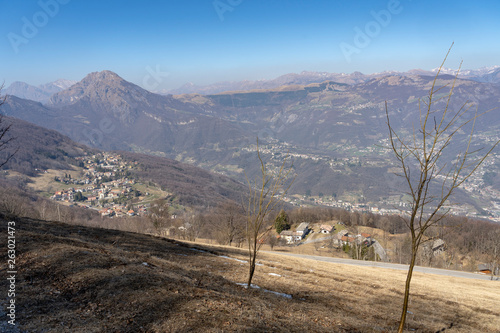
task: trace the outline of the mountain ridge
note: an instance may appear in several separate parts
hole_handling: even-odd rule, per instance
[[[356,84],[326,81],[304,85],[289,85],[271,89],[225,92],[209,95],[192,94],[163,96],[149,92],[111,72],[94,72],[73,86],[52,96],[50,105],[9,97],[3,107],[6,114],[28,120],[68,135],[74,140],[100,149],[133,151],[170,158],[224,174],[245,182],[245,173],[251,179],[259,173],[255,157],[255,138],[258,136],[263,148],[262,155],[271,169],[277,166],[287,151],[294,157],[297,178],[290,192],[301,196],[307,193],[315,195],[324,194],[334,197],[348,194],[360,200],[376,201],[392,195],[399,196],[397,182],[389,171],[393,165],[388,151],[380,148],[387,139],[386,102],[392,124],[396,129],[411,132],[411,124],[419,119],[418,101],[427,95],[434,78],[430,73],[405,75],[384,74]],[[458,78],[455,87],[456,98],[451,99],[450,107],[455,108],[467,101],[475,102],[480,111],[494,108],[500,99],[500,85]],[[491,137],[499,136],[499,113],[492,110],[476,122],[478,132],[489,132]],[[450,84],[455,77],[444,73],[437,80],[438,86]],[[475,140],[475,144],[485,143],[485,139],[479,135]],[[479,207],[470,197],[466,201]]]
[[[19,81],[14,82],[2,92],[5,95],[11,95],[15,96],[19,98],[32,100],[37,102],[44,103],[48,102],[50,98],[53,94],[66,89],[72,85],[76,83],[76,81],[69,80],[63,79],[58,79],[58,80],[36,86],[31,85],[27,83]]]
[[[302,85],[327,81],[334,81],[338,83],[356,84],[365,82],[371,79],[389,75],[397,75],[404,76],[417,74],[435,76],[436,69],[427,70],[417,69],[413,69],[405,72],[395,71],[390,70],[371,74],[365,74],[356,71],[352,73],[339,73],[319,72],[303,71],[300,73],[291,73],[285,74],[273,79],[232,81],[223,81],[205,85],[197,85],[192,83],[188,83],[178,88],[174,89],[157,91],[157,93],[164,94],[188,94],[192,93],[207,94],[215,94],[230,91],[246,91],[258,89],[272,89],[280,86],[297,84]],[[481,82],[500,83],[500,66],[490,66],[481,68],[474,70],[461,70],[459,76],[461,78]],[[457,69],[443,68],[441,74],[446,74],[455,75]]]
[[[357,71],[350,73],[338,73],[307,71],[303,71],[299,73],[289,73],[281,75],[273,79],[230,81],[222,81],[204,85],[200,85],[189,82],[184,84],[178,88],[157,90],[150,92],[162,95],[203,94],[215,94],[223,92],[236,91],[244,91],[268,89],[273,89],[285,85],[305,85],[313,83],[320,83],[326,81],[334,81],[338,83],[357,84],[377,77],[391,75],[436,75],[437,68],[429,70],[417,69],[412,69],[405,72],[390,70],[369,74],[364,74]],[[20,98],[33,100],[43,103],[48,103],[52,95],[68,88],[79,81],[75,81],[64,79],[60,79],[44,84],[34,86],[24,82],[16,81],[4,90],[4,94],[13,95]],[[500,83],[500,65],[487,66],[476,69],[464,69],[460,71],[459,77],[480,82]],[[455,75],[457,69],[444,68],[440,71],[444,74]],[[94,73],[107,72],[114,73],[108,70]]]

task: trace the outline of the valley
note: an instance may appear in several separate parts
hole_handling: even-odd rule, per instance
[[[280,164],[280,159],[288,153],[299,166],[305,161],[323,165],[322,172],[347,177],[357,172],[361,173],[369,179],[368,170],[376,170],[386,183],[387,193],[376,196],[367,194],[373,190],[365,187],[359,190],[346,186],[340,193],[320,187],[321,183],[309,185],[303,194],[292,195],[287,201],[297,206],[320,205],[332,207],[339,207],[354,211],[387,214],[397,214],[407,211],[408,198],[399,189],[403,184],[395,177],[396,169],[390,163],[392,152],[381,147],[387,147],[387,140],[383,139],[377,144],[370,148],[354,152],[344,150],[344,158],[336,158],[308,152],[298,153],[299,149],[291,144],[282,143],[266,145],[262,152],[270,164],[274,162],[276,166]],[[500,196],[500,191],[496,184],[495,179],[500,171],[500,154],[494,152],[489,158],[465,184],[460,187],[462,199],[467,198],[461,207],[450,205],[451,214],[473,217],[483,217],[500,223],[500,208],[498,200]],[[500,137],[492,136],[477,138],[484,142],[496,142]],[[225,174],[231,174],[231,170],[226,170]],[[245,151],[253,150],[245,147]],[[340,178],[341,183],[346,180]]]
[[[318,332],[374,332],[394,330],[400,306],[393,299],[401,299],[406,265],[411,259],[411,239],[403,219],[408,213],[408,200],[385,136],[385,104],[376,90],[383,86],[384,95],[394,89],[390,113],[402,134],[409,135],[418,90],[423,91],[429,80],[424,77],[384,77],[359,83],[371,88],[328,82],[251,92],[228,92],[211,95],[160,96],[146,91],[107,71],[89,74],[84,80],[52,96],[46,105],[9,96],[2,108],[16,138],[0,158],[17,151],[5,165],[0,178],[0,218],[14,225],[18,241],[16,287],[23,291],[16,304],[21,329],[71,330],[112,328],[124,332],[156,332],[181,330],[181,325],[195,331],[288,331],[289,327]],[[418,266],[415,271],[407,329],[428,332],[453,328],[455,332],[496,331],[498,257],[496,249],[499,211],[498,155],[495,151],[467,182],[463,183],[445,206],[451,214],[437,221],[426,233],[425,240],[415,258]],[[284,159],[289,159],[295,181],[280,205],[269,213],[255,239],[260,249],[252,289],[244,288],[248,270],[248,216],[244,201],[248,199],[249,188],[258,187],[259,163],[257,149],[269,176],[278,174]],[[475,148],[496,142],[498,128],[483,121],[470,144]],[[480,102],[489,106],[498,94],[493,85]],[[478,88],[475,82],[459,82],[465,95]],[[444,276],[436,268],[456,269],[456,276]],[[453,163],[454,145],[442,162]],[[345,265],[348,257],[360,263],[355,266]],[[465,130],[457,138],[460,145],[465,143]],[[283,229],[278,231],[277,221],[283,215]],[[30,119],[51,130],[15,117]],[[474,287],[467,279],[477,275]],[[430,187],[439,187],[439,176]]]
[[[77,141],[100,149],[133,151],[174,159],[231,177],[245,184],[245,174],[252,178],[259,172],[255,158],[256,137],[261,141],[265,158],[270,167],[275,168],[287,153],[292,156],[297,177],[290,191],[292,204],[323,204],[346,207],[366,206],[373,211],[400,209],[405,203],[401,180],[395,175],[394,160],[388,148],[385,102],[395,127],[408,132],[418,113],[418,101],[425,97],[432,80],[431,72],[385,73],[373,76],[357,74],[357,80],[336,82],[327,80],[343,76],[313,76],[308,79],[308,73],[304,73],[304,81],[277,87],[202,95],[195,93],[180,95],[162,95],[154,94],[124,80],[110,70],[91,74],[67,89],[56,93],[43,105],[12,97],[8,98],[2,110],[8,115],[32,121],[39,125],[57,130]],[[477,174],[458,190],[456,199],[464,204],[459,208],[453,208],[453,214],[496,219],[500,216],[496,199],[500,186],[498,153],[493,152],[488,161]],[[471,101],[482,111],[494,108],[500,99],[500,88],[495,82],[491,83],[479,78],[465,75],[459,79],[451,106],[457,108],[467,101]],[[498,123],[498,110],[494,109],[478,119],[473,144],[477,147],[491,144],[500,138]],[[442,85],[450,84],[453,77],[444,73],[438,82]],[[452,148],[446,159],[452,159]]]
[[[0,230],[3,240],[0,250],[4,263],[0,280],[0,332],[111,333],[337,332],[342,333],[500,333],[500,44],[494,42],[500,30],[500,2],[492,0],[477,2],[461,0],[428,2],[407,0],[367,1],[254,1],[232,0],[194,1],[99,1],[40,0],[2,2],[0,89]]]

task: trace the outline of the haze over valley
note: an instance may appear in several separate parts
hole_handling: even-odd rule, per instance
[[[6,115],[17,117],[60,132],[81,143],[104,150],[125,150],[166,157],[207,169],[245,182],[245,172],[253,177],[258,171],[253,157],[258,136],[266,162],[277,167],[287,152],[292,156],[297,177],[286,200],[295,205],[319,204],[365,211],[395,212],[406,204],[400,181],[394,174],[393,159],[388,148],[388,131],[385,116],[385,103],[396,127],[410,131],[409,125],[417,121],[419,101],[425,97],[433,80],[432,71],[414,70],[406,73],[388,73],[374,75],[352,74],[303,73],[286,75],[270,82],[281,82],[286,85],[270,88],[220,92],[215,94],[194,93],[175,95],[162,95],[149,92],[109,71],[91,73],[79,82],[55,93],[43,104],[8,94],[3,110]],[[496,201],[500,183],[498,176],[498,158],[495,152],[474,177],[456,194],[464,204],[452,210],[455,214],[486,217],[495,219],[500,216]],[[452,106],[457,107],[470,100],[480,112],[493,109],[500,99],[499,68],[493,67],[475,71],[465,71],[456,84],[457,91]],[[473,144],[478,145],[498,140],[498,111],[494,110],[478,120]],[[453,76],[444,73],[438,83],[442,85],[451,84]],[[234,87],[242,88],[240,83],[233,83]],[[28,93],[20,91],[17,95],[24,96]],[[324,78],[337,78],[339,82]]]

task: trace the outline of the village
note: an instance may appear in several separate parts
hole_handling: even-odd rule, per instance
[[[275,171],[283,157],[282,153],[286,151],[291,158],[301,159],[327,163],[330,167],[331,172],[341,173],[350,166],[359,165],[383,167],[388,164],[388,151],[380,148],[388,144],[388,139],[384,138],[379,141],[378,145],[363,148],[355,147],[351,151],[348,145],[343,145],[339,150],[348,152],[347,156],[336,158],[326,155],[319,155],[315,153],[303,153],[295,146],[289,143],[275,140],[268,144],[261,147],[261,153],[268,156],[275,164]],[[381,198],[377,201],[368,201],[362,193],[351,191],[339,196],[320,193],[314,193],[310,190],[303,195],[296,194],[286,196],[283,200],[294,206],[322,206],[345,209],[352,212],[369,213],[384,215],[404,215],[409,209],[409,199],[402,194],[389,195]],[[493,185],[494,180],[498,173],[497,166],[500,159],[500,154],[492,153],[489,159],[484,162],[471,177],[459,186],[460,190],[469,193],[475,200],[477,204],[450,205],[446,207],[453,215],[465,216],[473,218],[486,218],[496,222],[500,222],[500,205],[497,200],[500,195],[500,191],[496,190]],[[478,135],[478,139],[488,143],[500,139],[495,136],[491,137]],[[255,146],[250,146],[241,149],[247,151],[255,151]],[[362,152],[375,158],[360,158]],[[441,174],[436,177],[437,182],[445,180]]]
[[[71,205],[98,210],[102,217],[141,216],[147,214],[147,204],[159,196],[148,192],[148,186],[140,184],[131,178],[130,171],[135,167],[135,163],[125,162],[119,154],[111,153],[102,153],[98,154],[82,156],[76,158],[80,167],[83,169],[79,178],[66,173],[61,176],[54,177],[54,181],[60,184],[59,188],[49,199]]]
[[[147,204],[138,204],[138,202],[152,202],[154,195],[146,191],[141,191],[135,180],[130,178],[130,172],[137,166],[132,162],[127,162],[117,153],[101,153],[94,155],[87,155],[76,158],[83,171],[81,175],[77,177],[66,174],[54,177],[54,180],[62,185],[51,195],[50,199],[68,204],[76,205],[98,210],[102,216],[114,217],[143,215],[147,213]],[[381,202],[363,202],[347,200],[320,194],[316,196],[308,195],[289,195],[283,200],[295,206],[301,206],[318,205],[345,209],[352,212],[382,214],[380,215],[404,214],[408,207],[408,203],[402,200],[400,196],[392,196]],[[477,196],[483,196],[494,199],[499,193],[483,182],[483,176],[488,168],[494,164],[494,160],[485,163],[474,177],[460,187],[464,190],[473,193]],[[478,217],[473,207],[463,206],[457,207],[450,207],[452,214],[473,217]],[[494,207],[484,209],[495,222],[500,220],[500,209],[493,200]]]
[[[366,260],[388,262],[397,260],[395,242],[388,242],[386,234],[380,233],[380,230],[372,229],[375,234],[372,234],[362,229],[346,227],[344,223],[338,221],[326,221],[328,222],[312,223],[302,222],[296,227],[289,230],[283,230],[277,236],[278,242],[276,244],[281,246],[280,251],[299,253],[312,253],[322,255],[330,256],[332,252],[344,252],[349,258],[361,260]],[[447,245],[443,239],[437,238],[429,242],[424,246],[426,254],[433,257],[437,257],[446,251]],[[286,251],[284,247],[289,247]]]

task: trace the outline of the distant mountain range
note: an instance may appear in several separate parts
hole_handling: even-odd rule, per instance
[[[45,103],[49,100],[51,95],[58,92],[68,88],[72,85],[76,83],[76,81],[67,80],[63,79],[60,79],[53,82],[48,83],[37,86],[33,86],[23,82],[18,81],[14,82],[7,88],[1,94],[12,95],[21,98],[35,101]]]
[[[250,80],[230,82],[218,82],[213,84],[200,86],[192,83],[188,83],[176,89],[170,90],[163,90],[156,92],[162,94],[189,94],[193,93],[204,94],[215,94],[230,91],[244,91],[268,89],[274,89],[282,86],[295,85],[307,85],[313,83],[320,83],[326,81],[333,81],[338,83],[355,84],[366,82],[372,79],[392,75],[404,76],[419,75],[428,75],[432,76],[436,74],[436,69],[428,71],[426,70],[415,69],[407,72],[388,71],[379,73],[365,74],[359,72],[347,73],[312,72],[304,71],[298,74],[294,73],[286,74],[274,79],[250,81]],[[483,82],[500,83],[500,66],[493,66],[491,67],[485,67],[475,70],[460,70],[459,77],[479,82]],[[444,68],[441,74],[446,74],[455,75],[456,70],[452,69]]]
[[[244,182],[246,174],[250,179],[259,172],[255,152],[256,137],[260,137],[263,156],[271,168],[279,163],[286,152],[292,153],[297,177],[291,192],[302,194],[342,196],[349,193],[363,200],[377,200],[393,195],[400,195],[401,187],[392,173],[392,159],[388,151],[379,147],[387,141],[386,103],[395,128],[411,130],[412,123],[418,119],[418,101],[426,96],[432,83],[434,72],[381,73],[368,76],[358,73],[346,75],[322,73],[291,74],[277,79],[274,83],[260,82],[269,88],[257,90],[235,89],[240,91],[206,94],[161,95],[147,91],[110,71],[94,72],[68,88],[53,94],[45,104],[12,96],[8,97],[1,109],[4,113],[60,132],[81,143],[104,150],[125,150],[166,157],[231,176]],[[458,80],[450,107],[460,107],[465,101],[472,101],[481,112],[497,107],[500,102],[499,67],[464,73],[464,77]],[[487,132],[490,139],[477,135],[474,142],[480,144],[500,136],[500,112],[497,108],[480,119],[476,124],[477,133]],[[453,78],[446,69],[438,81],[439,86],[449,84]]]
[[[436,74],[437,69],[427,70],[415,69],[407,72],[387,71],[379,73],[368,74],[364,74],[360,72],[346,73],[336,73],[304,71],[300,73],[291,73],[280,76],[274,79],[264,80],[223,81],[207,85],[198,85],[191,83],[187,83],[177,89],[154,91],[152,92],[165,95],[193,94],[192,93],[205,95],[231,91],[244,91],[268,89],[275,89],[279,87],[293,85],[305,85],[327,81],[333,81],[338,83],[355,84],[366,82],[372,79],[390,75],[408,76],[411,75],[428,75],[432,76]],[[33,86],[27,83],[18,81],[14,82],[1,93],[11,95],[21,98],[40,102],[45,104],[53,94],[59,92],[68,88],[78,82],[70,80],[60,79],[53,82],[37,86]],[[500,66],[491,66],[473,70],[460,70],[459,77],[479,82],[500,83]],[[443,74],[455,75],[456,69],[443,68],[441,72]]]

